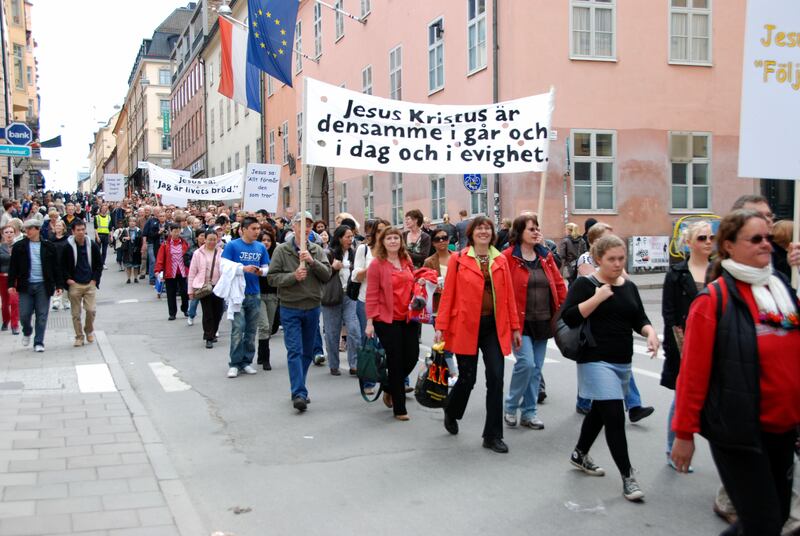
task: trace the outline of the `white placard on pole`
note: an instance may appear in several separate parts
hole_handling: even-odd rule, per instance
[[[121,174],[105,174],[103,179],[104,185],[104,193],[105,191],[104,199],[107,201],[122,201],[125,196],[125,176]]]
[[[738,173],[740,177],[780,179],[800,179],[800,152],[797,145],[797,136],[792,135],[800,121],[800,51],[797,32],[800,27],[800,6],[796,0],[749,0],[746,14],[740,126],[739,159]]]
[[[263,209],[268,212],[273,213],[277,211],[278,197],[280,186],[280,176],[281,166],[271,164],[249,163],[246,168],[244,188],[244,197],[243,210],[247,212],[253,212]]]
[[[202,200],[218,200],[241,199],[243,191],[243,168],[219,176],[203,179],[192,179],[182,174],[187,172],[164,169],[149,163],[150,187],[151,192],[162,195],[179,196],[189,199]]]

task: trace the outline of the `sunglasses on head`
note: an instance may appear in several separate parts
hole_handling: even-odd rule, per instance
[[[753,245],[757,245],[761,243],[765,240],[771,242],[774,237],[772,234],[761,235],[763,234],[757,234],[747,239],[742,239],[748,241]]]
[[[443,242],[448,240],[448,236],[444,235],[446,236],[436,236],[433,238],[433,242]]]
[[[696,238],[697,241],[702,242],[710,241],[714,241],[716,237],[712,234],[713,235],[698,235]]]

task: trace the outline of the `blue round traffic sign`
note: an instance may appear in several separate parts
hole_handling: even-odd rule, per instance
[[[25,123],[15,122],[7,126],[5,130],[5,135],[6,139],[10,144],[23,146],[28,145],[33,141],[33,134],[31,129]]]
[[[470,192],[474,192],[480,190],[482,183],[482,176],[479,174],[464,174],[464,185]]]

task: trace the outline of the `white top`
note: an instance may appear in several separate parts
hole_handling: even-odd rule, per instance
[[[373,257],[370,249],[366,244],[362,244],[357,247],[352,273],[353,281],[356,281],[355,277],[359,274],[366,271],[373,259]],[[358,300],[362,302],[366,301],[367,282],[366,277],[361,285],[359,292]]]
[[[595,266],[595,264],[591,255],[589,252],[584,252],[586,253],[581,254],[577,261],[576,262],[576,267],[580,267],[583,264],[589,264],[593,266]]]

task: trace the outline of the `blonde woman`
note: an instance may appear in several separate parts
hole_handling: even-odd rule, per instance
[[[572,222],[565,224],[565,235],[558,246],[557,252],[562,260],[561,274],[570,285],[578,275],[577,263],[580,256],[587,252],[587,247],[586,243],[583,239],[578,225]]]

